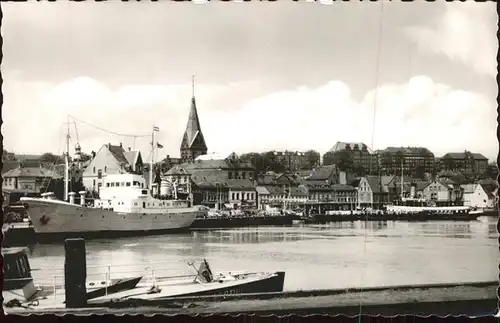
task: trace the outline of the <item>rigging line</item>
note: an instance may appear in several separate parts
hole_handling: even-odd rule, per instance
[[[80,142],[79,137],[78,131],[77,127],[76,122],[73,122],[75,129],[75,131],[77,139],[77,143],[78,143]]]
[[[70,115],[71,118],[78,121],[88,125],[104,132],[115,135],[119,136],[130,137],[147,137],[151,135],[149,134],[140,135],[134,134],[125,134],[107,130],[103,128],[90,123]]]
[[[376,120],[377,105],[378,99],[378,95],[380,67],[380,61],[382,40],[383,26],[383,5],[385,0],[382,0],[380,7],[380,14],[378,36],[377,45],[376,68],[374,100],[373,113],[372,125],[371,148],[374,149],[374,140]],[[364,228],[364,235],[363,254],[366,261],[367,230],[368,232],[366,217],[368,215],[365,215]],[[358,317],[359,317],[358,322],[361,322],[362,307],[364,298],[360,297],[360,301]],[[365,271],[363,267],[361,274],[361,284],[363,284],[364,277]]]

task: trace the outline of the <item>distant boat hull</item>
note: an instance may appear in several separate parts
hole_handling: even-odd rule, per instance
[[[188,229],[199,215],[204,213],[197,207],[183,207],[167,209],[155,209],[150,213],[129,213],[97,208],[91,208],[56,200],[26,198],[22,198],[22,202],[26,205],[28,214],[32,222],[33,227],[37,235],[44,236],[56,234],[64,238],[74,237],[111,236],[109,235],[126,236],[156,232],[168,232]]]

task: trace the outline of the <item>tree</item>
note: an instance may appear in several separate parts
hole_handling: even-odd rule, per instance
[[[330,152],[326,152],[323,156],[323,165],[331,165],[335,164],[335,159],[334,152],[328,151]]]
[[[57,156],[51,153],[45,153],[40,157],[40,161],[43,162],[51,164],[55,164],[62,161],[60,156]]]
[[[341,171],[352,171],[354,166],[353,155],[352,157],[352,152],[348,150],[340,150],[342,151],[335,152],[334,155],[334,160],[337,165]]]
[[[306,160],[307,158],[308,165],[304,165],[303,164],[302,169],[311,169],[319,165],[320,163],[321,158],[320,153],[314,150],[309,150],[305,152]]]
[[[426,175],[425,168],[423,165],[419,165],[417,166],[416,166],[412,174],[412,176],[413,178],[422,179],[422,180],[425,179]]]
[[[447,170],[454,170],[456,166],[453,158],[447,154],[441,158],[440,162],[442,166],[442,169]]]
[[[496,180],[498,176],[499,172],[498,165],[497,167],[496,163],[492,163],[488,164],[486,171],[484,174],[487,178],[495,179]]]

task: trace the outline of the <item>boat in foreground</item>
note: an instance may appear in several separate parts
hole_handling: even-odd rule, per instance
[[[150,302],[198,296],[236,295],[245,294],[277,293],[283,291],[285,272],[281,271],[273,272],[221,272],[213,274],[207,261],[203,260],[198,267],[196,275],[158,278],[156,278],[154,283],[138,284],[135,288],[103,296],[89,301],[91,305],[122,302],[127,303],[139,303],[146,304]]]
[[[196,273],[182,276],[152,277],[145,275],[115,279],[111,279],[109,274],[102,280],[86,281],[86,299],[89,306],[97,305],[106,306],[106,304],[121,302],[143,303],[195,296],[205,296],[272,293],[283,292],[285,272],[225,272],[213,273],[207,261],[203,259],[197,268],[192,264],[188,264],[196,269]],[[66,292],[64,286],[35,286],[25,248],[4,248],[2,252],[4,256],[4,276],[3,305],[7,312],[25,311],[31,309],[53,309],[65,307],[65,296]]]

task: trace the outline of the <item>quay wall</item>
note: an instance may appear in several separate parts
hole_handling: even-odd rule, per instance
[[[402,314],[427,316],[431,314],[440,316],[453,315],[479,316],[496,314],[497,305],[496,290],[498,282],[481,282],[464,284],[439,284],[415,286],[398,286],[363,289],[308,291],[302,291],[285,293],[260,294],[179,298],[159,301],[123,302],[92,304],[85,308],[77,309],[66,309],[34,308],[29,311],[14,308],[5,310],[16,314],[43,313],[87,315],[92,314],[133,314],[200,315],[221,314],[292,315],[327,314],[331,315],[340,314],[351,316],[362,314],[390,316]]]
[[[300,220],[299,216],[285,216],[247,217],[221,218],[214,218],[196,219],[189,230],[203,230],[225,228],[233,228],[255,226],[289,226],[293,224],[294,220]],[[456,220],[460,221],[465,220],[473,220],[474,218],[468,218],[461,216],[455,217],[447,215],[440,216],[436,215],[429,216],[384,214],[374,215],[358,215],[354,214],[344,215],[327,215],[324,214],[315,216],[311,219],[304,219],[304,223],[309,224],[335,222],[374,221],[409,221]],[[4,230],[3,237],[2,246],[6,247],[13,246],[22,246],[39,243],[61,242],[69,236],[55,234],[43,235],[36,234],[33,228],[25,223],[13,223],[8,225],[8,229]],[[84,234],[86,239],[99,238],[114,237],[114,232],[103,233],[99,232],[92,233]],[[154,235],[163,233],[165,232],[122,232],[124,236]],[[493,213],[484,215],[486,216],[498,215]],[[186,230],[182,230],[178,232],[186,232]]]

